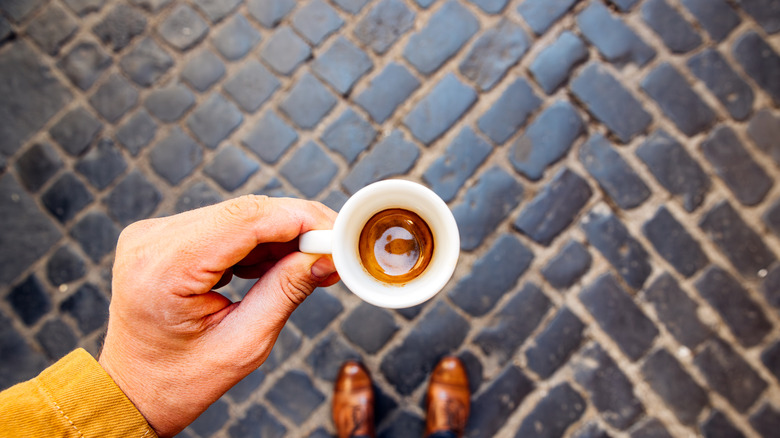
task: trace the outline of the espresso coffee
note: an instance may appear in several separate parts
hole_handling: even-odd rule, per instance
[[[358,244],[358,250],[363,267],[372,276],[382,282],[395,285],[402,285],[414,279],[424,272],[431,260],[434,247],[433,235],[427,223],[418,215],[411,211],[403,209],[388,209],[380,212],[371,217],[362,229]]]

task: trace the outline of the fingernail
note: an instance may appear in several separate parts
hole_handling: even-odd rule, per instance
[[[321,257],[312,265],[311,270],[311,274],[315,277],[323,280],[325,279],[336,271],[335,267],[332,260],[328,257]]]

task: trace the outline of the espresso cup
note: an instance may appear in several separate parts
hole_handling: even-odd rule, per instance
[[[347,200],[339,213],[332,230],[315,230],[300,235],[299,248],[301,252],[315,254],[331,254],[336,268],[343,282],[351,291],[370,304],[387,308],[403,308],[417,305],[433,297],[444,287],[451,277],[457,264],[460,248],[459,233],[455,219],[445,202],[429,189],[419,184],[403,180],[385,180],[364,187]]]

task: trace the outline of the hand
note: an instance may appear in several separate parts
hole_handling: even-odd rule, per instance
[[[219,204],[169,217],[142,221],[130,225],[121,234],[116,248],[108,329],[99,362],[161,437],[174,435],[188,425],[232,386],[264,362],[289,316],[317,286],[328,286],[339,280],[330,257],[297,253],[297,236],[309,230],[331,228],[337,214],[319,203],[290,199],[245,196]],[[213,289],[229,282],[233,275],[259,279],[242,301],[234,303]]]

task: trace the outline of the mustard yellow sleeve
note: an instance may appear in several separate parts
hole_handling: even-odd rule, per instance
[[[156,437],[155,433],[135,407],[93,357],[83,349],[77,349],[46,369],[34,379],[16,385],[0,393],[0,437],[99,437],[103,438],[124,437]]]

